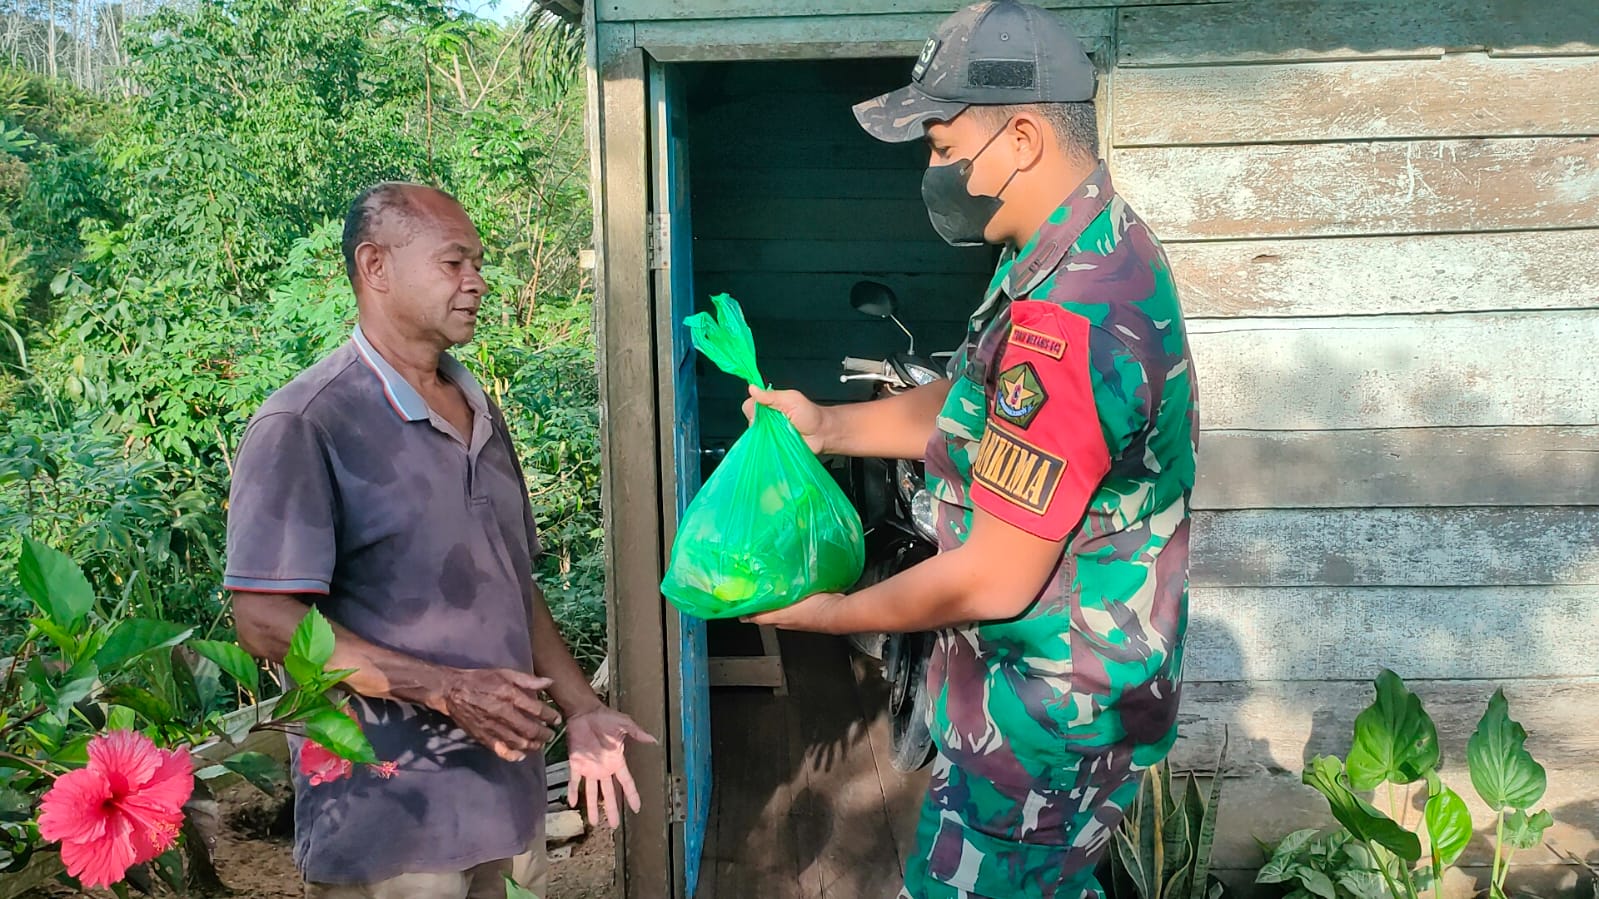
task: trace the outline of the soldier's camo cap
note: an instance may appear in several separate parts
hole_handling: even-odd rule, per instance
[[[948,122],[969,106],[1088,101],[1095,98],[1097,79],[1095,69],[1081,43],[1056,17],[1034,5],[1008,0],[994,0],[970,5],[947,18],[925,44],[913,68],[911,85],[856,105],[853,110],[861,126],[876,139],[894,143],[922,139],[927,122]]]

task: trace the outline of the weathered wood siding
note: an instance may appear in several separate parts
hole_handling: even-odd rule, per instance
[[[1231,741],[1217,864],[1240,873],[1261,859],[1254,841],[1326,819],[1320,803],[1296,778],[1310,755],[1346,752],[1354,715],[1370,700],[1369,679],[1386,666],[1410,680],[1438,718],[1452,777],[1463,780],[1463,746],[1494,687],[1503,685],[1549,772],[1554,846],[1590,857],[1599,846],[1592,722],[1599,699],[1599,403],[1588,397],[1599,374],[1599,276],[1599,6],[1587,1],[1249,0],[1219,5],[1128,8],[1117,13],[1109,156],[1119,188],[1165,238],[1191,324],[1204,422],[1195,532],[1188,688],[1176,764],[1211,765],[1226,733]],[[1575,883],[1550,852],[1520,856],[1540,884]],[[1486,864],[1492,847],[1475,840],[1466,863]]]

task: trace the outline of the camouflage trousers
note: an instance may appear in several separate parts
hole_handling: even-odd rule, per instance
[[[978,777],[948,759],[941,749],[935,760],[929,792],[920,814],[916,849],[909,861],[900,899],[1103,899],[1095,871],[1130,805],[1138,794],[1142,769],[1132,765],[1132,751],[1118,748],[1102,755],[1082,757],[1074,769],[1052,769],[1049,787],[1033,784],[1017,788]]]

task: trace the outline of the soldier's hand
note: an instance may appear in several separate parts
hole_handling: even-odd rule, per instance
[[[746,418],[753,422],[757,403],[773,409],[786,416],[813,452],[820,454],[826,451],[825,433],[827,422],[826,409],[816,404],[799,392],[790,390],[770,391],[751,386],[750,391],[751,399],[746,401],[743,408]]]
[[[551,680],[508,669],[447,669],[434,706],[452,719],[472,737],[507,761],[521,761],[527,753],[539,751],[554,738],[553,728],[561,720],[558,712],[537,695],[551,685]]]

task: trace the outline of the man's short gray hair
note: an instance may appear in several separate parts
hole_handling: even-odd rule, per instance
[[[347,277],[355,284],[355,251],[361,244],[373,240],[374,234],[387,216],[397,216],[405,220],[413,220],[420,214],[412,199],[416,190],[437,190],[427,186],[398,181],[384,181],[366,188],[353,200],[344,220],[342,245]]]
[[[1099,157],[1098,123],[1095,104],[1091,101],[1011,105],[978,105],[970,107],[970,111],[977,114],[983,121],[996,126],[1023,112],[1030,112],[1041,116],[1049,125],[1059,143],[1069,152],[1087,161],[1096,161]]]

